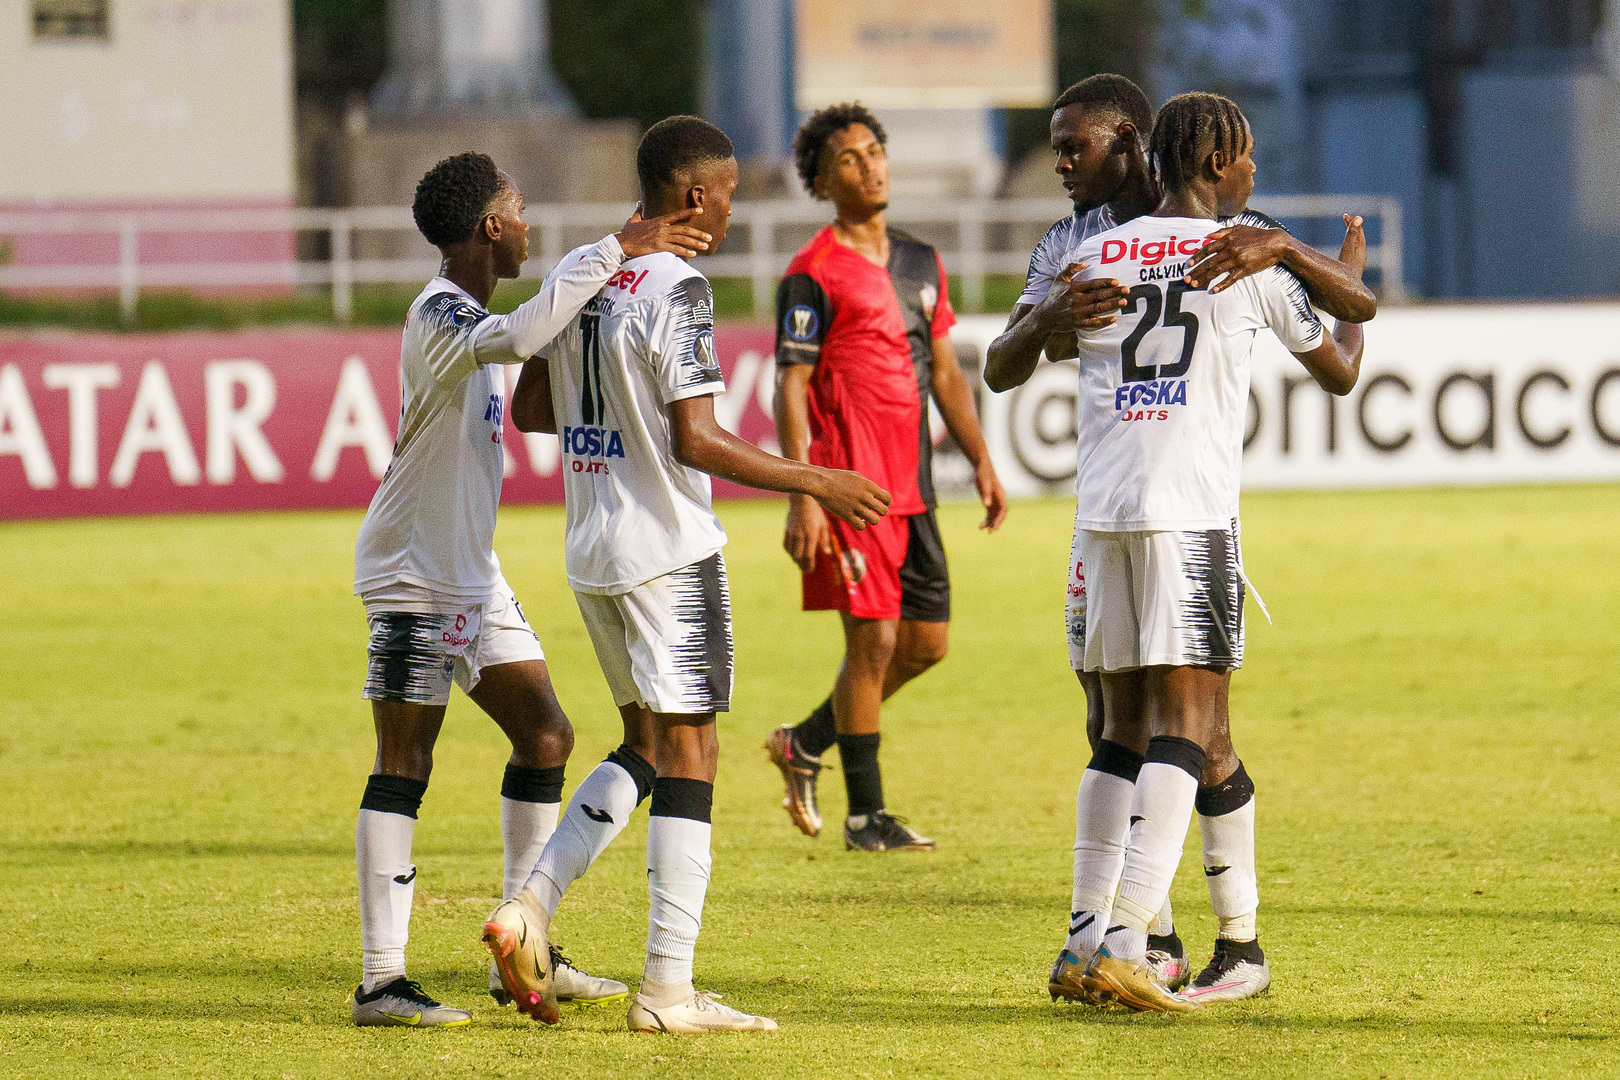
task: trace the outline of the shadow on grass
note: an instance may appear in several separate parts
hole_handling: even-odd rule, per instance
[[[353,844],[285,843],[191,841],[182,839],[174,841],[99,840],[43,842],[0,842],[0,858],[11,856],[32,856],[48,858],[115,857],[169,858],[211,857],[238,858],[282,857],[289,858],[354,858]]]
[[[1323,905],[1266,903],[1265,912],[1338,917],[1365,920],[1372,917],[1444,920],[1474,919],[1528,921],[1613,927],[1620,926],[1620,915],[1596,912],[1500,909],[1469,907],[1445,908],[1402,905]]]

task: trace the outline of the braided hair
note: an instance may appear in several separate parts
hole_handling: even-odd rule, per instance
[[[1248,122],[1235,102],[1219,94],[1196,92],[1174,96],[1162,106],[1155,121],[1149,145],[1149,155],[1153,173],[1163,191],[1183,190],[1197,175],[1208,155],[1219,150],[1228,163],[1243,153],[1248,135]]]

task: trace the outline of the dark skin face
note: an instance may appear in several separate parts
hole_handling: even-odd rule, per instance
[[[528,254],[528,226],[523,220],[524,200],[513,179],[504,172],[498,172],[503,187],[487,206],[471,238],[442,248],[441,274],[465,290],[481,304],[487,305],[498,280],[516,278]]]
[[[855,123],[829,136],[819,161],[819,171],[814,184],[814,195],[832,202],[841,216],[862,219],[887,208],[889,200],[889,168],[885,148],[867,124]]]
[[[725,238],[732,210],[731,201],[738,185],[739,173],[735,158],[704,160],[675,178],[675,182],[656,192],[644,192],[644,205],[650,216],[659,216],[686,209],[696,210],[695,214],[686,224],[712,236],[707,249],[711,253],[718,249]]]
[[[1131,191],[1133,178],[1145,176],[1146,169],[1140,134],[1134,124],[1111,109],[1075,104],[1056,110],[1051,119],[1051,146],[1055,156],[1054,169],[1078,213],[1084,214],[1105,204],[1128,200],[1134,204],[1124,210],[1136,209],[1134,202],[1145,202],[1147,198],[1131,199],[1138,193]]]
[[[1238,214],[1245,208],[1253,190],[1256,165],[1252,156],[1254,145],[1252,134],[1246,124],[1242,139],[1242,150],[1235,156],[1222,149],[1211,148],[1203,157],[1196,175],[1180,190],[1166,193],[1156,215],[1216,218],[1228,217]]]

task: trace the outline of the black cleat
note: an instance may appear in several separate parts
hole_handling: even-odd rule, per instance
[[[902,850],[933,851],[938,849],[934,840],[922,836],[907,826],[904,819],[880,810],[867,816],[867,823],[861,829],[854,829],[846,822],[844,832],[847,850],[883,851],[888,850]]]

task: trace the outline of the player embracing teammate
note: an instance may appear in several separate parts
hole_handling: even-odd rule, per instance
[[[1250,996],[1270,981],[1255,935],[1252,786],[1230,749],[1225,705],[1231,672],[1242,664],[1244,582],[1239,547],[1238,498],[1253,335],[1269,326],[1329,393],[1348,394],[1359,376],[1361,327],[1347,318],[1329,336],[1311,306],[1306,284],[1275,255],[1288,245],[1222,223],[1243,211],[1253,185],[1252,135],[1235,103],[1213,94],[1183,94],[1160,109],[1151,138],[1152,175],[1131,167],[1141,148],[1130,116],[1063,116],[1066,104],[1106,103],[1106,87],[1082,83],[1059,99],[1052,133],[1066,187],[1077,198],[1115,175],[1139,206],[1159,190],[1153,213],[1115,226],[1093,206],[1058,238],[1062,266],[1036,308],[1023,307],[991,352],[986,379],[999,391],[1027,380],[1042,349],[1061,357],[1077,350],[1081,368],[1076,519],[1067,615],[1071,660],[1087,686],[1094,751],[1077,798],[1074,894],[1069,935],[1049,978],[1053,996],[1158,1011],[1187,1011],[1208,1000]],[[1165,933],[1168,890],[1195,805],[1200,812],[1211,895],[1222,923],[1215,956],[1184,996],[1172,993],[1163,966],[1150,957],[1150,931]],[[1344,287],[1344,275],[1359,277],[1366,253],[1358,222],[1350,219],[1341,263],[1314,266],[1311,294],[1336,300],[1343,316],[1370,318],[1370,296]],[[1212,779],[1211,758],[1231,758]]]

